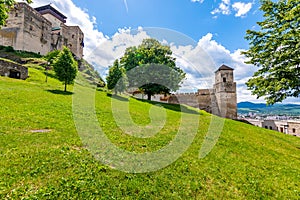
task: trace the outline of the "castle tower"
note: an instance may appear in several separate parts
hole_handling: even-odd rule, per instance
[[[233,69],[225,65],[222,65],[215,73],[215,80],[214,89],[216,100],[219,110],[219,116],[224,117],[232,119],[236,119],[237,117],[237,104],[236,87],[236,83],[234,82]]]
[[[45,18],[38,12],[31,7],[27,3],[21,2],[15,4],[8,14],[9,15],[5,25],[1,28],[0,33],[0,45],[5,46],[12,46],[15,50],[28,51],[38,53],[44,55],[48,53],[50,49],[51,41],[51,22]]]
[[[57,49],[62,49],[63,46],[67,46],[77,58],[77,59],[81,59],[83,56],[84,39],[84,35],[79,26],[69,26],[65,25],[67,17],[65,16],[60,12],[49,4],[49,5],[42,6],[34,9],[39,12],[41,15],[52,23],[51,35],[52,35],[51,47],[51,51]]]

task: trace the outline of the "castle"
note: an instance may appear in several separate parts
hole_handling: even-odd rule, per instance
[[[221,65],[215,73],[215,83],[212,89],[200,89],[195,93],[175,94],[171,95],[168,99],[168,103],[184,104],[204,110],[215,115],[227,118],[233,119],[237,119],[237,102],[236,87],[236,83],[234,82],[233,69],[225,65]]]
[[[66,45],[79,60],[83,57],[84,35],[79,26],[69,26],[65,25],[67,17],[54,8],[50,5],[46,5],[34,9],[25,3],[21,2],[16,4],[10,12],[5,26],[0,31],[0,45],[5,46],[11,46],[16,50],[28,51],[38,53],[44,55],[53,50],[60,49]],[[237,108],[236,83],[234,82],[233,69],[223,64],[215,73],[215,83],[212,89],[200,89],[195,93],[190,93],[171,95],[168,99],[168,103],[184,104],[201,109],[218,116],[234,119],[237,119]]]
[[[44,55],[53,50],[60,49],[64,46],[68,47],[78,60],[83,57],[84,35],[79,26],[69,26],[65,25],[67,17],[54,8],[50,5],[47,5],[40,7],[34,9],[24,2],[20,2],[15,4],[14,8],[10,12],[5,26],[0,31],[0,45],[5,46],[12,46],[16,50],[28,51],[37,53]]]

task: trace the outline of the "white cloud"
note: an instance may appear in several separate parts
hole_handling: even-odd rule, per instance
[[[196,2],[203,3],[205,1],[203,0],[191,0],[191,2]]]
[[[251,92],[247,90],[245,83],[253,74],[257,70],[255,66],[245,64],[246,57],[243,55],[241,55],[242,49],[239,49],[233,52],[231,52],[222,45],[215,41],[212,34],[208,33],[200,39],[195,47],[187,47],[181,46],[176,49],[172,48],[172,51],[180,55],[188,60],[196,66],[198,71],[197,72],[201,74],[203,78],[196,77],[192,74],[189,81],[193,84],[199,88],[204,80],[210,88],[214,81],[214,72],[217,68],[223,64],[227,65],[230,67],[234,68],[235,79],[237,83],[238,101],[244,101],[246,100],[253,101],[257,100],[255,96],[251,96]]]
[[[251,3],[235,2],[232,6],[233,8],[236,12],[235,16],[237,17],[241,17],[246,15],[250,10],[252,7],[252,3]]]
[[[127,0],[124,0],[124,4],[127,12],[128,14],[128,7]]]
[[[137,31],[137,34],[132,34],[131,29],[129,28],[119,29],[117,33],[114,34],[111,38],[99,43],[85,59],[97,66],[98,70],[99,70],[101,75],[105,76],[107,72],[109,66],[113,64],[114,60],[120,58],[124,53],[127,47],[134,46],[138,46],[142,41],[144,39],[150,37],[143,30],[140,26]]]
[[[230,4],[230,0],[222,0],[223,3],[227,5],[229,5]]]
[[[235,13],[235,17],[243,17],[251,10],[252,6],[253,3],[250,3],[236,2],[231,5],[231,4],[230,0],[222,0],[218,7],[211,11],[211,14],[214,15],[221,14],[226,15],[230,15],[233,8],[233,10],[237,13]],[[216,18],[216,16],[213,17]],[[232,10],[231,8],[232,6]]]
[[[212,12],[211,10],[211,14],[215,15],[220,13],[225,15],[229,15],[231,13],[230,8],[230,0],[222,0],[222,2],[220,3],[218,8],[215,8]]]

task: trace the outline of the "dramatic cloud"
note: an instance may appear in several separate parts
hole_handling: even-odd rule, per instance
[[[240,49],[233,52],[231,52],[213,39],[213,35],[210,33],[208,33],[199,40],[196,47],[193,48],[189,51],[187,51],[181,56],[189,58],[191,63],[199,63],[198,67],[202,68],[208,72],[205,73],[200,71],[210,88],[214,81],[214,72],[220,65],[224,64],[230,67],[234,68],[235,79],[237,83],[237,91],[238,101],[243,101],[247,100],[256,101],[256,97],[251,96],[251,92],[247,90],[245,83],[253,74],[257,70],[255,66],[244,64],[246,57],[240,53],[245,50]],[[193,83],[198,84],[201,79],[191,76],[194,78]]]
[[[244,3],[240,2],[236,2],[232,5],[233,9],[237,12],[235,15],[236,17],[240,17],[244,16],[249,12],[252,7],[252,3]]]

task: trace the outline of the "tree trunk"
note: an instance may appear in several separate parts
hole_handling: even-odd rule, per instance
[[[151,94],[148,93],[147,96],[147,100],[151,100]]]
[[[67,83],[65,82],[64,92],[68,91],[66,90],[67,88]]]

